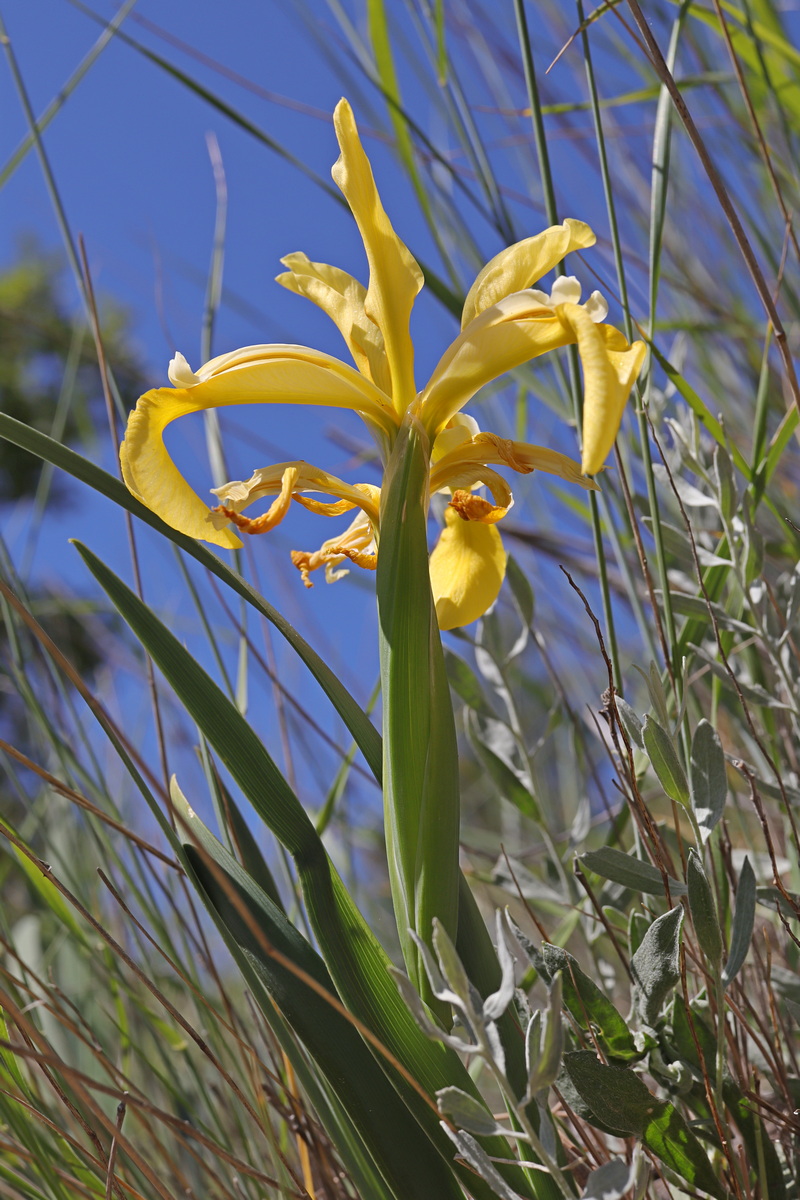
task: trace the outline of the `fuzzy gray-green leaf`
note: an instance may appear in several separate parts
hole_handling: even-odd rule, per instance
[[[663,727],[649,715],[645,721],[643,731],[644,746],[658,779],[668,797],[684,806],[688,805],[690,797],[689,787],[685,772],[679,758],[672,739]]]
[[[711,886],[700,858],[694,849],[690,849],[688,857],[687,872],[688,897],[691,916],[698,942],[714,973],[718,973],[721,963],[724,950],[717,911]]]
[[[699,723],[693,736],[691,750],[691,803],[704,845],[724,813],[728,787],[724,754],[719,738],[713,726],[703,718]]]
[[[679,959],[679,949],[684,910],[678,905],[667,913],[656,919],[647,931],[631,961],[631,970],[634,983],[633,990],[633,1006],[641,1021],[648,1026],[655,1026],[664,1001],[680,978]]]
[[[727,962],[722,974],[723,983],[725,987],[735,978],[745,961],[749,947],[754,925],[756,897],[756,884],[755,875],[749,861],[746,856],[740,872],[736,896],[736,902],[731,931],[730,949]]]

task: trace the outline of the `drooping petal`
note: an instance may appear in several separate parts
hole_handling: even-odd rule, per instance
[[[309,577],[310,573],[324,566],[326,583],[336,582],[347,574],[347,570],[334,570],[345,558],[362,568],[374,570],[377,566],[376,525],[366,510],[359,512],[349,527],[340,534],[326,540],[318,550],[311,552],[291,551],[291,560],[300,572],[304,585],[309,588],[314,585]],[[380,500],[380,489],[371,485],[360,485],[369,495],[370,502],[376,510]]]
[[[213,496],[218,496],[221,508],[238,515],[256,501],[271,495],[281,497],[286,493],[304,508],[323,516],[335,517],[356,508],[362,509],[377,527],[379,519],[380,488],[370,484],[351,484],[308,462],[274,462],[271,467],[260,467],[246,480],[237,480],[211,489]],[[244,523],[239,527],[250,533],[263,533],[277,521],[262,528],[251,528],[260,522],[260,517],[255,517],[252,522]],[[328,503],[308,498],[306,492],[319,492],[338,497],[336,502]]]
[[[382,333],[374,322],[367,317],[365,310],[366,288],[357,280],[346,272],[330,265],[311,261],[304,253],[297,252],[286,256],[281,261],[289,270],[276,277],[276,282],[291,291],[304,296],[320,307],[337,325],[360,371],[390,397],[391,383]]]
[[[502,509],[503,517],[513,505],[513,495],[507,481],[498,473],[484,463],[474,462],[475,463],[463,462],[453,464],[452,468],[441,474],[437,472],[431,475],[431,492],[440,491],[470,490],[481,485],[488,488],[494,500],[496,509]],[[441,486],[437,487],[438,482]]]
[[[163,442],[163,432],[171,422],[184,415],[226,405],[262,403],[308,404],[355,409],[376,431],[396,429],[396,416],[381,392],[349,366],[332,357],[305,347],[286,345],[254,346],[213,359],[194,375],[198,382],[189,387],[156,389],[142,396],[130,418],[120,453],[124,480],[131,493],[167,523],[184,534],[230,549],[242,544],[230,530],[217,528],[207,504],[197,496],[175,466]]]
[[[539,304],[529,293],[519,292],[508,296],[476,317],[455,340],[442,357],[420,397],[420,415],[427,430],[435,437],[483,385],[535,357],[575,341],[575,334],[571,326],[561,321],[556,311]]]
[[[383,335],[391,380],[393,402],[398,412],[404,412],[415,396],[413,347],[409,330],[409,319],[414,300],[424,282],[421,270],[403,242],[397,236],[382,205],[374,180],[370,164],[361,144],[352,110],[348,102],[342,98],[334,112],[334,124],[341,153],[332,171],[333,178],[348,202],[362,237],[370,269],[370,279],[364,305],[365,313],[377,326]]]
[[[595,324],[582,306],[564,303],[556,310],[561,320],[573,327],[584,374],[584,394],[582,472],[591,475],[600,470],[615,440],[630,391],[641,367],[646,350],[645,343],[639,342],[629,345],[623,335],[612,326]]]
[[[556,266],[569,252],[592,246],[596,240],[595,235],[587,224],[568,218],[560,225],[550,227],[539,234],[519,242],[501,251],[480,272],[467,295],[462,314],[462,330],[483,311],[513,293],[528,288]]]
[[[478,471],[478,464],[493,464],[506,466],[521,474],[527,474],[535,470],[540,470],[560,477],[587,490],[599,490],[598,486],[582,473],[581,464],[564,454],[541,446],[501,438],[489,432],[482,432],[438,461],[431,471],[431,492],[436,491],[443,487],[468,486],[461,481],[467,479],[469,470]]]
[[[484,614],[497,598],[505,574],[507,557],[496,525],[462,519],[453,507],[445,508],[446,525],[430,557],[430,578],[439,626],[444,631],[469,624]]]

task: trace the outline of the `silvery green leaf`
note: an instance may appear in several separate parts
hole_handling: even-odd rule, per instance
[[[451,1129],[447,1123],[441,1122],[442,1127],[455,1146],[459,1155],[485,1182],[489,1184],[501,1200],[523,1200],[520,1196],[508,1186],[483,1149],[469,1133]]]
[[[653,865],[612,847],[604,847],[598,850],[587,852],[577,858],[578,863],[604,878],[620,884],[625,887],[646,894],[664,896],[664,882],[660,871]],[[686,885],[668,876],[670,894],[674,897],[686,895]]]
[[[724,521],[730,521],[738,506],[738,496],[735,477],[730,457],[726,449],[718,444],[714,447],[713,460],[714,477],[717,489],[718,505]]]
[[[615,703],[620,719],[630,742],[636,748],[643,749],[643,724],[631,706],[621,697],[616,696]]]
[[[744,698],[760,706],[783,709],[793,709],[792,705],[782,702],[772,695],[759,685],[745,682],[740,678],[736,676],[736,686],[732,680],[728,671],[723,664],[701,647],[693,643],[689,646],[702,660],[716,677],[720,679],[728,689],[735,692],[737,684]]]
[[[430,950],[415,931],[411,930],[410,935],[418,948],[434,995],[441,1001],[452,1004],[458,1004],[459,1000],[457,993],[449,989],[433,955]]]
[[[542,1014],[538,1010],[532,1014],[526,1029],[525,1044],[526,1068],[529,1079],[537,1067],[540,1054],[540,1046],[542,1023]]]
[[[501,1073],[505,1075],[506,1067],[506,1061],[505,1052],[497,1026],[493,1021],[486,1021],[482,1027],[482,1032],[485,1039],[488,1043],[492,1059]]]
[[[626,1192],[634,1185],[636,1177],[636,1168],[635,1164],[628,1165],[623,1159],[613,1159],[591,1172],[584,1191],[581,1200],[622,1200]]]
[[[433,926],[433,943],[442,973],[449,987],[462,1004],[472,1007],[470,986],[465,970],[454,945],[442,924],[434,917]]]
[[[568,898],[537,877],[522,863],[510,856],[502,855],[497,861],[492,871],[491,882],[506,889],[516,895],[521,893],[523,897],[563,912],[564,905],[569,902]],[[510,925],[513,936],[518,940],[516,928]]]
[[[694,849],[689,849],[687,872],[688,897],[691,916],[698,942],[715,977],[721,967],[723,952],[723,944],[714,896],[700,857]]]
[[[691,787],[691,802],[704,846],[724,812],[728,789],[725,759],[719,738],[713,726],[703,718],[697,726],[692,740],[690,765]]]
[[[480,1137],[497,1135],[506,1136],[510,1132],[513,1137],[515,1131],[509,1131],[507,1126],[500,1125],[482,1103],[459,1088],[451,1086],[437,1091],[436,1095],[438,1108],[441,1115],[450,1118],[456,1125],[470,1133]]]
[[[548,1007],[545,1014],[540,1041],[540,1052],[532,1072],[529,1067],[528,1093],[532,1096],[540,1091],[550,1087],[559,1074],[564,1046],[562,1019],[562,973],[558,972],[549,990]]]
[[[684,807],[688,805],[690,796],[688,781],[672,739],[665,729],[649,715],[645,721],[643,731],[644,746],[654,770],[667,796]]]
[[[684,911],[682,906],[678,905],[667,913],[658,918],[650,925],[630,963],[634,983],[632,992],[633,1008],[645,1026],[653,1027],[657,1021],[661,1008],[669,993],[680,978],[679,961],[679,950]]]
[[[507,1008],[513,997],[515,988],[515,963],[508,946],[506,939],[506,925],[500,910],[496,911],[496,950],[501,969],[501,982],[499,988],[487,997],[483,1005],[483,1015],[486,1020],[496,1021]]]
[[[738,973],[745,961],[753,932],[756,897],[756,880],[749,859],[745,859],[739,875],[728,959],[722,974],[723,985],[726,989]]]
[[[685,507],[717,507],[715,498],[690,484],[678,476],[673,476],[672,481]],[[670,486],[670,480],[666,468],[660,464],[654,464],[652,469],[655,476],[666,486]]]
[[[636,669],[646,682],[651,703],[661,724],[666,728],[669,724],[668,707],[660,672],[655,662],[651,660],[647,674],[635,664]]]
[[[497,718],[484,693],[479,680],[472,668],[465,660],[448,648],[444,649],[446,671],[451,687],[469,708],[489,718]]]
[[[534,595],[530,582],[513,556],[509,555],[506,570],[506,580],[510,587],[515,604],[519,612],[522,621],[527,628],[532,624],[535,606]]]

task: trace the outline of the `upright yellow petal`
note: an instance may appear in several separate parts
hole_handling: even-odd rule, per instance
[[[439,626],[444,631],[469,624],[484,614],[497,598],[506,570],[507,556],[496,526],[475,521],[466,521],[449,505],[445,510],[446,526],[430,557],[430,578]]]
[[[377,326],[383,335],[391,380],[393,403],[398,412],[404,412],[415,396],[413,347],[409,331],[409,319],[414,300],[423,284],[423,273],[405,245],[397,236],[382,206],[369,161],[360,142],[354,117],[348,101],[342,99],[335,109],[334,124],[341,153],[332,171],[333,178],[348,202],[362,237],[370,269],[370,280],[364,306],[366,314]]]
[[[163,432],[174,419],[206,409],[237,404],[272,403],[306,404],[355,409],[376,428],[390,431],[397,422],[382,393],[350,367],[332,357],[304,347],[287,345],[255,346],[213,359],[195,374],[182,359],[172,377],[198,381],[187,387],[155,389],[142,396],[130,418],[120,453],[124,480],[132,494],[171,526],[189,536],[229,548],[242,544],[228,529],[220,529],[207,504],[192,489],[175,466],[163,443]]]
[[[313,262],[303,253],[295,252],[280,260],[289,269],[275,280],[289,290],[304,296],[320,307],[337,325],[360,371],[390,397],[391,385],[383,337],[378,327],[367,317],[365,312],[366,288],[347,272],[326,264]]]
[[[612,326],[595,324],[580,305],[564,304],[557,307],[556,312],[562,320],[573,328],[584,373],[584,394],[582,471],[590,476],[600,470],[617,436],[625,405],[642,364],[646,350],[645,343],[639,342],[629,345],[623,335]]]
[[[559,320],[557,311],[544,306],[524,291],[508,296],[476,317],[448,348],[420,396],[420,416],[430,435],[434,438],[483,385],[541,354],[576,341],[573,327]]]
[[[560,225],[550,227],[539,234],[521,241],[505,249],[488,262],[476,278],[465,300],[462,317],[462,330],[478,315],[510,294],[526,289],[552,269],[571,251],[592,246],[597,241],[594,233],[586,223],[568,218]]]

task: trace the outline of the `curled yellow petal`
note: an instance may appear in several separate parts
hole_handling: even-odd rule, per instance
[[[185,534],[229,549],[242,544],[233,532],[220,526],[208,506],[192,489],[175,466],[163,442],[163,432],[177,418],[206,409],[235,404],[272,403],[308,404],[355,409],[378,431],[396,429],[396,418],[383,393],[355,370],[331,356],[304,347],[287,345],[268,345],[247,348],[213,359],[195,374],[186,366],[183,377],[190,375],[198,381],[190,387],[156,389],[142,396],[130,418],[120,453],[123,476],[130,492],[171,526]]]
[[[459,488],[454,491],[449,507],[455,510],[463,520],[482,523],[488,525],[494,525],[507,514],[509,506],[493,504],[484,498],[475,495],[469,490]]]
[[[484,614],[497,598],[505,574],[507,558],[496,525],[462,519],[453,507],[445,509],[445,527],[430,557],[430,578],[439,626],[444,631],[469,624]]]
[[[309,299],[324,311],[337,325],[360,371],[387,394],[391,395],[391,383],[382,332],[365,313],[366,288],[357,280],[346,272],[330,265],[311,261],[304,253],[298,252],[286,256],[280,261],[289,269],[275,280],[285,288]]]
[[[470,470],[479,471],[477,464],[494,464],[506,466],[521,474],[528,474],[536,469],[555,475],[586,490],[599,490],[598,486],[582,473],[581,464],[566,455],[542,446],[505,439],[487,431],[479,433],[469,442],[460,446],[437,462],[431,473],[431,492],[447,486],[466,486],[462,481]],[[488,478],[483,481],[489,485]]]
[[[341,153],[332,171],[333,178],[345,196],[358,226],[364,245],[370,269],[370,279],[364,303],[365,313],[377,326],[383,335],[391,380],[391,393],[396,410],[403,413],[415,396],[413,347],[409,330],[409,319],[414,300],[423,284],[423,275],[416,261],[395,232],[380,200],[369,161],[361,144],[352,110],[348,102],[342,98],[334,112],[334,125]]]
[[[222,501],[211,513],[232,522],[239,529],[249,534],[260,534],[272,530],[283,520],[293,500],[310,511],[327,516],[339,516],[357,507],[361,508],[376,527],[379,520],[379,489],[367,484],[351,485],[327,472],[301,460],[257,469],[248,481],[233,481],[211,491]],[[265,515],[251,519],[242,515],[243,510],[253,503],[271,495],[277,496]],[[305,492],[318,492],[340,497],[336,502],[322,502],[306,496]]]
[[[588,475],[597,473],[601,468],[615,440],[630,391],[641,368],[646,350],[645,343],[639,342],[629,345],[623,335],[612,326],[594,324],[581,305],[562,304],[556,310],[561,319],[573,328],[584,373],[584,394],[582,471]]]
[[[366,511],[360,511],[346,531],[325,541],[318,550],[312,552],[291,551],[291,560],[300,572],[303,583],[308,589],[314,585],[309,577],[310,573],[324,566],[326,583],[336,582],[347,574],[347,570],[334,569],[346,559],[363,568],[374,570],[377,566],[376,526]],[[372,504],[376,506],[379,502],[380,489],[362,484],[365,493],[369,487]]]
[[[539,234],[521,241],[501,251],[479,273],[466,297],[462,315],[462,330],[478,315],[510,294],[526,289],[552,269],[571,251],[592,246],[597,241],[594,233],[586,223],[568,218],[560,225],[550,227]]]

